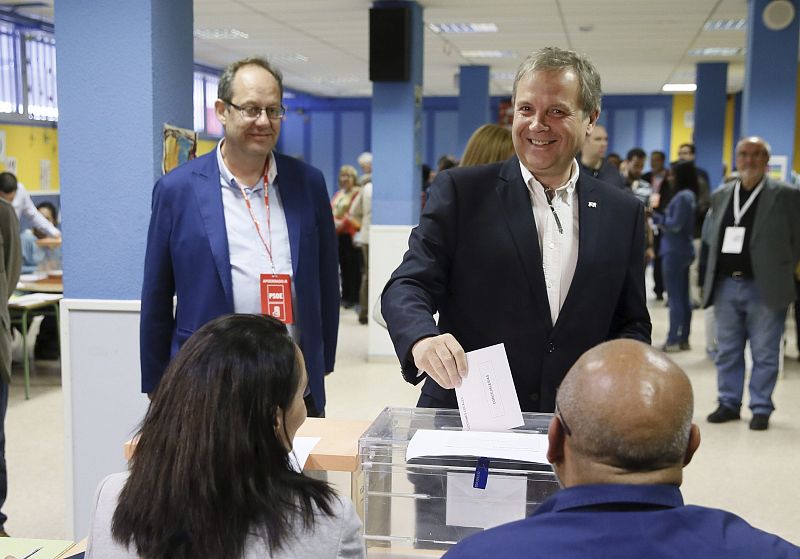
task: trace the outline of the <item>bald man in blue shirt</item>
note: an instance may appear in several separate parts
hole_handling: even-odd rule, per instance
[[[661,352],[634,340],[613,340],[590,349],[576,362],[560,386],[554,417],[550,424],[548,457],[564,489],[545,501],[531,517],[479,533],[463,540],[444,556],[449,559],[524,558],[591,558],[636,559],[654,557],[662,559],[724,558],[729,559],[760,558],[781,559],[800,558],[800,548],[776,536],[756,529],[736,515],[720,510],[684,504],[680,489],[683,468],[689,463],[700,442],[699,428],[692,423],[693,399],[691,384],[685,373]]]

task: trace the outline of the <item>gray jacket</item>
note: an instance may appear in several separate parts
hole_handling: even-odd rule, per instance
[[[254,535],[249,537],[245,545],[245,552],[242,559],[250,559],[271,557],[275,559],[285,558],[300,559],[362,559],[366,557],[360,522],[349,499],[337,498],[332,503],[333,515],[329,516],[315,510],[315,521],[311,531],[305,531],[299,519],[294,536],[274,555],[270,556],[268,547],[263,539]],[[111,522],[119,497],[128,477],[128,472],[110,475],[102,481],[97,491],[89,532],[86,559],[138,559],[138,554],[114,541],[111,535]]]
[[[4,200],[0,199],[0,382],[10,383],[11,365],[11,343],[12,339],[9,312],[7,302],[14,290],[19,278],[21,267],[21,253],[19,227],[17,216],[12,206]]]
[[[767,305],[776,309],[786,308],[795,299],[794,270],[800,259],[800,191],[784,183],[767,178],[763,189],[760,193],[748,249],[750,253],[755,285]],[[728,205],[732,203],[734,182],[730,182],[712,194],[710,224],[705,240],[709,246],[709,255],[704,284],[704,307],[712,306],[717,259],[724,234],[722,224]]]

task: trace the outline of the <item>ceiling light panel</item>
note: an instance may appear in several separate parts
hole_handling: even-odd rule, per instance
[[[435,33],[494,33],[498,32],[498,28],[496,24],[492,23],[438,23],[440,24],[428,23],[428,28]]]
[[[688,51],[688,56],[701,57],[728,57],[741,55],[744,53],[744,49],[739,47],[709,47],[705,48],[696,48]]]
[[[246,39],[250,36],[241,30],[233,28],[227,28],[221,29],[195,29],[193,35],[196,38],[202,39],[223,40],[229,40]]]
[[[742,30],[744,30],[746,25],[746,19],[742,18],[730,18],[728,19],[722,19],[710,20],[705,23],[704,29],[710,31]]]
[[[461,55],[466,58],[517,58],[518,56],[516,52],[499,50],[462,50]]]

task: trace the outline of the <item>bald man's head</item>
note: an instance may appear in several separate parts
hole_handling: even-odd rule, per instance
[[[685,373],[662,353],[643,343],[631,340],[614,340],[595,347],[585,353],[569,371],[560,387],[557,400],[559,412],[568,426],[570,435],[565,433],[564,444],[569,447],[568,456],[585,471],[591,470],[592,483],[621,483],[621,476],[643,474],[650,480],[652,473],[668,472],[673,479],[676,468],[680,483],[680,472],[699,441],[699,434],[688,455],[691,433],[697,429],[692,426],[693,400],[691,384]],[[605,471],[611,479],[602,479]]]

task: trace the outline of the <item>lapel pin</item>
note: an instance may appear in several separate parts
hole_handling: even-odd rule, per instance
[[[588,207],[592,208],[596,208],[598,203],[591,201],[588,202]]]

